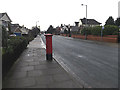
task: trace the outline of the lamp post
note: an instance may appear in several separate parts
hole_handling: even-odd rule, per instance
[[[37,22],[38,22],[40,21],[36,21],[36,28],[37,26]]]
[[[103,34],[104,26],[102,26],[101,33],[101,42],[103,39]]]
[[[87,5],[81,4],[82,6],[86,6],[86,21],[85,23],[86,25],[85,24],[86,28],[87,30]],[[85,40],[87,40],[87,34],[85,29]]]
[[[68,28],[69,37],[71,37],[70,25],[69,23]]]

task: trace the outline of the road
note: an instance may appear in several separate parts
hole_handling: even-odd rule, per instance
[[[53,50],[54,56],[56,56],[58,61],[60,62],[65,66],[66,70],[68,69],[79,81],[84,87],[101,88],[117,88],[118,86],[118,46],[115,44],[99,42],[87,40],[77,39],[69,37],[58,36],[54,35],[53,38]],[[45,42],[45,39],[43,35],[41,36],[44,42]]]

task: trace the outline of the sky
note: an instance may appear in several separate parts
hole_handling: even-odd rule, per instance
[[[86,17],[86,8],[85,6],[81,6],[81,4],[83,4],[87,5],[88,9],[87,10],[87,18],[90,19],[94,19],[101,23],[104,25],[106,20],[111,16],[116,20],[116,19],[118,16],[118,1],[120,1],[120,0],[0,0],[1,5],[0,6],[0,13],[2,13],[7,12],[7,13],[11,19],[13,24],[16,23],[23,25],[30,29],[31,28],[34,26],[36,26],[36,22],[38,26],[40,26],[41,31],[47,30],[50,25],[54,25],[52,26],[55,27],[62,25],[60,24],[64,24],[69,25],[67,24],[74,25],[75,20],[76,21],[80,21],[78,20]]]

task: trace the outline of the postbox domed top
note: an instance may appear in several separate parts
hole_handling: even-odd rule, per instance
[[[45,34],[45,36],[54,36],[51,34]]]

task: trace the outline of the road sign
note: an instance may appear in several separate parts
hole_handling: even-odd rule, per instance
[[[102,30],[104,30],[104,26],[102,26]]]

